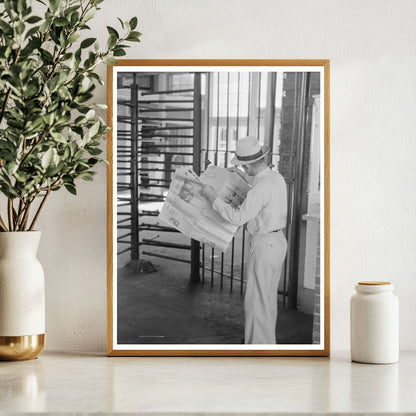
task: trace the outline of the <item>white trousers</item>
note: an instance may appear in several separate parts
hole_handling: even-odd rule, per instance
[[[275,334],[277,317],[277,307],[278,287],[283,263],[286,255],[287,247],[287,241],[282,231],[275,233],[261,234],[249,237],[249,244],[250,256],[247,271],[247,281],[244,302],[245,324],[245,344],[276,344],[276,338]]]

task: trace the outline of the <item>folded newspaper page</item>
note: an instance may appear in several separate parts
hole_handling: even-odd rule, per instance
[[[211,246],[222,251],[226,251],[238,227],[223,219],[220,214],[213,209],[211,205],[201,194],[202,186],[211,185],[221,199],[235,207],[239,207],[245,199],[250,186],[245,180],[236,173],[227,171],[227,169],[215,166],[209,166],[199,178],[192,169],[182,166],[176,170],[165,201],[158,217],[189,237]]]

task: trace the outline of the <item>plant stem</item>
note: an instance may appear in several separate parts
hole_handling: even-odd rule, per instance
[[[12,199],[9,198],[8,201],[8,215],[9,229],[10,231],[14,231],[13,216],[13,203]]]
[[[20,228],[23,231],[27,230],[26,229],[27,224],[28,220],[29,212],[31,205],[33,201],[33,199],[26,204],[24,217],[23,217]]]
[[[50,192],[50,189],[48,189],[48,190],[43,198],[43,199],[39,207],[31,224],[29,228],[29,231],[32,231],[37,221],[41,211],[43,207]]]
[[[57,122],[56,120],[51,127],[47,128],[37,142],[33,144],[31,148],[28,153],[26,153],[22,160],[20,162],[18,168],[19,170],[23,165],[23,164],[26,160],[33,152],[38,145],[43,141],[49,132],[51,130],[56,126]]]
[[[6,231],[6,232],[8,231],[6,226],[0,214],[0,228],[2,231]]]
[[[25,209],[26,204],[24,203],[23,199],[20,199],[19,204],[17,215],[17,217],[15,221],[15,231],[20,231],[21,229],[21,224]]]

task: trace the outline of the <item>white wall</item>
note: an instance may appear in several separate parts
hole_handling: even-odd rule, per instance
[[[331,59],[331,349],[349,349],[349,299],[357,280],[389,280],[394,283],[401,306],[401,349],[416,348],[416,94],[416,57],[414,46],[416,39],[416,2],[412,0],[208,0],[106,0],[92,25],[93,35],[106,42],[106,25],[116,26],[116,15],[125,20],[137,15],[139,19],[139,29],[143,34],[142,42],[129,49],[127,58],[192,58]],[[104,350],[106,337],[106,175],[103,166],[95,182],[80,182],[77,198],[62,191],[52,196],[40,222],[43,234],[39,256],[46,272],[47,302],[47,349],[71,349]],[[106,87],[97,90],[97,102],[106,102]]]

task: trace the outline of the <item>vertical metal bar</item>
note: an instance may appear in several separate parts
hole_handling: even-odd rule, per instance
[[[298,276],[299,270],[300,238],[302,215],[303,176],[304,172],[305,156],[305,147],[307,119],[307,114],[310,80],[310,72],[301,74],[300,104],[299,107],[298,127],[296,162],[296,173],[294,201],[294,214],[292,222],[292,229],[293,231],[291,240],[292,252],[290,266],[288,296],[288,307],[294,310],[297,306]]]
[[[237,106],[236,125],[236,140],[238,140],[239,136],[239,116],[240,98],[240,72],[238,72],[237,89]]]
[[[213,287],[214,275],[214,248],[212,248],[211,253],[211,287]]]
[[[227,168],[228,166],[229,140],[229,135],[230,119],[229,115],[230,99],[230,72],[228,72],[227,75],[227,106],[226,127],[226,146],[224,163],[224,167]],[[225,253],[221,252],[221,290],[223,287],[223,281],[224,275],[223,277],[224,269],[224,254]]]
[[[239,128],[239,117],[240,97],[240,72],[238,72],[237,85],[237,105],[236,126],[236,139],[238,140],[239,134],[238,136]],[[231,281],[230,290],[232,290],[232,284],[234,276],[234,260],[235,244],[235,240],[234,236],[232,240],[231,257],[231,271],[230,273],[231,277]]]
[[[139,201],[138,176],[138,96],[138,87],[135,74],[133,76],[133,82],[130,91],[131,115],[131,146],[130,175],[131,197],[131,213],[130,211],[131,219],[131,260],[138,262],[139,258],[139,211],[138,207]]]
[[[235,239],[233,236],[232,242],[231,259],[231,269],[230,274],[231,278],[230,289],[231,291],[232,284],[234,277],[234,261]]]
[[[193,130],[194,134],[193,143],[193,169],[198,176],[201,172],[201,98],[201,73],[194,73],[194,99],[193,124],[194,128]],[[196,283],[200,283],[200,244],[197,240],[191,239],[191,264],[190,281]]]
[[[221,275],[220,280],[221,278],[220,283],[220,288],[223,289],[224,272],[224,254],[222,251],[221,256],[221,268],[220,277]]]
[[[226,126],[226,147],[225,154],[224,167],[227,168],[228,166],[228,162],[229,142],[229,128],[230,124],[229,115],[229,104],[230,106],[229,99],[230,79],[230,72],[228,72],[227,75],[227,107]]]
[[[273,72],[268,75],[268,83],[266,104],[265,127],[265,144],[268,145],[271,155],[273,153],[274,141],[275,111],[276,90],[277,76],[277,72]]]
[[[250,132],[249,128],[250,126],[250,118],[251,100],[251,88],[252,78],[252,74],[250,71],[249,75],[248,92],[248,101],[247,120],[247,136],[249,136]]]
[[[288,243],[292,240],[292,227],[291,227],[293,215],[293,184],[295,175],[293,165],[293,161],[296,150],[295,144],[297,135],[297,126],[293,120],[294,125],[292,129],[291,140],[291,146],[289,162],[291,169],[288,180],[289,181],[288,198],[288,213],[286,225]],[[288,247],[286,259],[285,272],[283,286],[284,295],[283,300],[283,306],[286,306],[287,300],[287,293],[288,281],[291,271],[290,260],[292,255],[291,244],[288,244]],[[296,121],[296,117],[298,105],[298,78],[296,73],[294,76],[294,98],[292,119]],[[290,74],[285,73],[285,78],[290,77]]]
[[[262,74],[263,73],[259,72],[258,95],[258,116],[257,133],[257,137],[260,141],[260,133],[261,115],[261,88],[262,78]]]
[[[205,244],[203,244],[202,247],[202,284],[206,283],[205,282]]]
[[[218,158],[219,138],[219,106],[220,98],[219,100],[220,92],[220,74],[218,71],[217,76],[217,114],[216,133],[216,141],[215,160],[215,164],[217,167],[218,163]]]
[[[204,165],[204,169],[206,169],[208,164],[208,158],[210,147],[210,117],[211,95],[211,77],[212,73],[208,71],[207,76],[207,84],[206,88],[207,100],[206,119],[207,121],[206,126],[207,130],[206,135],[206,149]]]
[[[241,274],[240,287],[240,291],[241,295],[243,292],[244,276],[244,272],[245,250],[245,227],[243,227],[242,240],[242,244],[241,265]],[[252,73],[249,74],[248,96],[247,122],[247,136],[249,133],[250,125],[250,121],[251,99],[251,79]]]
[[[241,269],[241,273],[240,290],[240,294],[244,293],[243,292],[244,278],[244,269],[245,251],[245,228],[243,228],[242,248],[242,252]]]
[[[211,96],[211,79],[212,73],[208,71],[207,76],[207,83],[206,90],[207,98],[206,121],[207,119],[206,128],[207,129],[206,136],[206,149],[204,165],[204,169],[206,169],[208,165],[208,157],[210,149],[210,118]],[[202,244],[202,284],[206,283],[205,282],[205,244]]]

